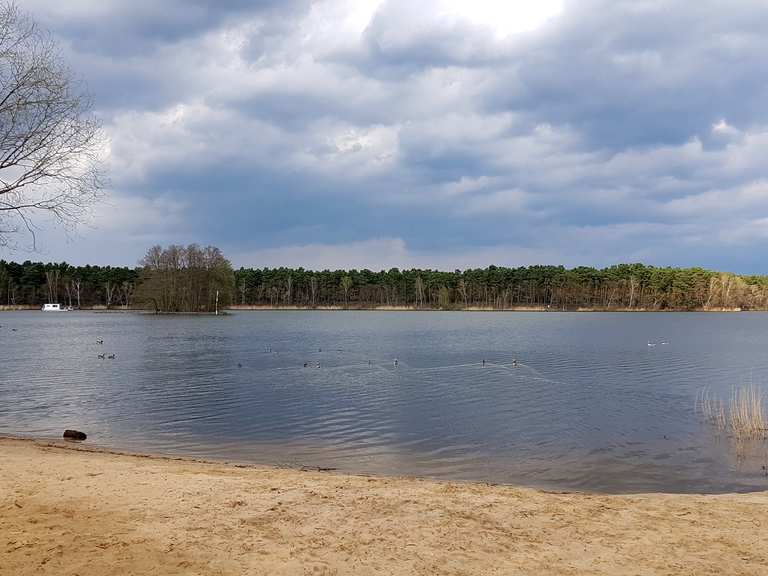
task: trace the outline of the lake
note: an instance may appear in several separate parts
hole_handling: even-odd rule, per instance
[[[62,313],[16,312],[0,314],[0,435],[59,439],[65,427],[87,431],[90,443],[109,448],[248,463],[334,468],[345,472],[420,476],[607,492],[714,492],[768,489],[766,443],[750,446],[745,457],[695,411],[697,393],[705,386],[726,398],[734,385],[768,383],[768,313],[539,313],[242,311],[224,317],[75,312]]]

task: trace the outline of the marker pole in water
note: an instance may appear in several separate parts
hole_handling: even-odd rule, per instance
[[[219,295],[219,290],[216,291],[215,308],[215,315],[218,315],[218,311]]]

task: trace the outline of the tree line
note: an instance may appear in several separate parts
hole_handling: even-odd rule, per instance
[[[159,312],[207,312],[228,306],[234,293],[234,273],[231,266],[218,248],[210,246],[204,248],[192,243],[188,246],[172,245],[166,248],[155,246],[149,249],[137,268],[102,266],[73,266],[67,263],[48,263],[27,261],[19,263],[0,260],[0,306],[40,306],[45,303],[58,303],[74,308],[90,308],[94,307],[150,309]]]
[[[282,307],[336,307],[349,308],[404,307],[422,309],[506,309],[529,307],[559,310],[592,309],[683,310],[733,308],[768,310],[768,276],[744,276],[695,268],[664,268],[635,264],[622,264],[601,269],[589,267],[531,266],[512,268],[492,266],[451,272],[419,269],[401,270],[394,268],[387,271],[355,270],[312,271],[301,268],[241,268],[235,271],[218,248],[193,246],[152,247],[136,268],[104,266],[73,266],[66,263],[16,262],[0,261],[0,304],[38,306],[45,302],[58,302],[75,307],[99,306],[149,309],[168,312],[213,311],[218,293],[220,308],[235,305]]]
[[[528,266],[513,268],[490,266],[486,268],[450,272],[418,269],[381,271],[359,270],[314,271],[288,268],[262,269],[241,268],[235,272],[236,302],[243,305],[320,307],[408,307],[430,309],[457,309],[478,308],[499,310],[526,307],[569,310],[578,309],[642,309],[649,310],[678,309],[682,310],[727,308],[768,309],[768,277],[735,275],[696,268],[661,268],[639,264],[621,264],[601,269],[582,267],[568,269],[562,266]]]
[[[99,306],[114,307],[118,306],[131,307],[139,273],[136,269],[124,267],[100,266],[73,266],[65,262],[57,263],[48,263],[27,261],[19,263],[0,260],[0,305],[17,306],[39,306],[46,302],[61,303],[75,308]]]

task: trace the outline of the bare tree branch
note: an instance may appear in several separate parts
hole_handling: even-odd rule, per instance
[[[0,3],[0,247],[17,248],[14,237],[25,230],[31,235],[33,250],[35,246],[34,221],[37,216],[48,214],[67,229],[75,227],[86,219],[95,202],[101,197],[106,184],[101,168],[101,157],[105,142],[100,124],[91,111],[91,100],[63,62],[51,37],[12,3]]]

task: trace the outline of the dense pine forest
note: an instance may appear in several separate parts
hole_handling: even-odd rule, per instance
[[[97,266],[73,266],[66,263],[47,263],[26,261],[22,263],[8,262],[0,260],[0,305],[15,306],[39,306],[46,302],[57,302],[77,308],[98,306],[113,307],[121,306],[130,307],[133,303],[133,296],[139,275],[139,270],[125,267]]]
[[[404,307],[422,309],[509,309],[529,307],[557,310],[600,309],[674,310],[725,309],[768,310],[768,277],[735,275],[696,268],[660,268],[638,264],[623,264],[601,269],[586,267],[567,269],[561,266],[496,267],[450,272],[427,270],[392,270],[376,272],[365,270],[310,271],[299,268],[258,269],[242,268],[233,271],[215,248],[200,250],[192,247],[172,247],[162,252],[165,259],[144,259],[139,267],[72,266],[66,263],[14,262],[0,261],[0,304],[38,306],[45,302],[57,302],[75,307],[139,308],[173,310],[210,310],[215,292],[220,291],[221,304],[281,307],[336,307],[349,308]],[[211,272],[211,258],[217,263],[215,272]],[[195,270],[208,270],[206,277]]]
[[[237,293],[234,299],[238,304],[276,306],[409,307],[433,309],[455,309],[474,308],[505,309],[528,307],[569,310],[583,308],[608,309],[679,309],[683,310],[727,308],[768,309],[768,276],[745,276],[707,271],[699,268],[659,268],[637,264],[623,264],[602,269],[583,267],[568,269],[561,266],[497,267],[450,272],[427,270],[393,270],[377,272],[363,270],[314,272],[301,269],[240,269],[235,272]]]

